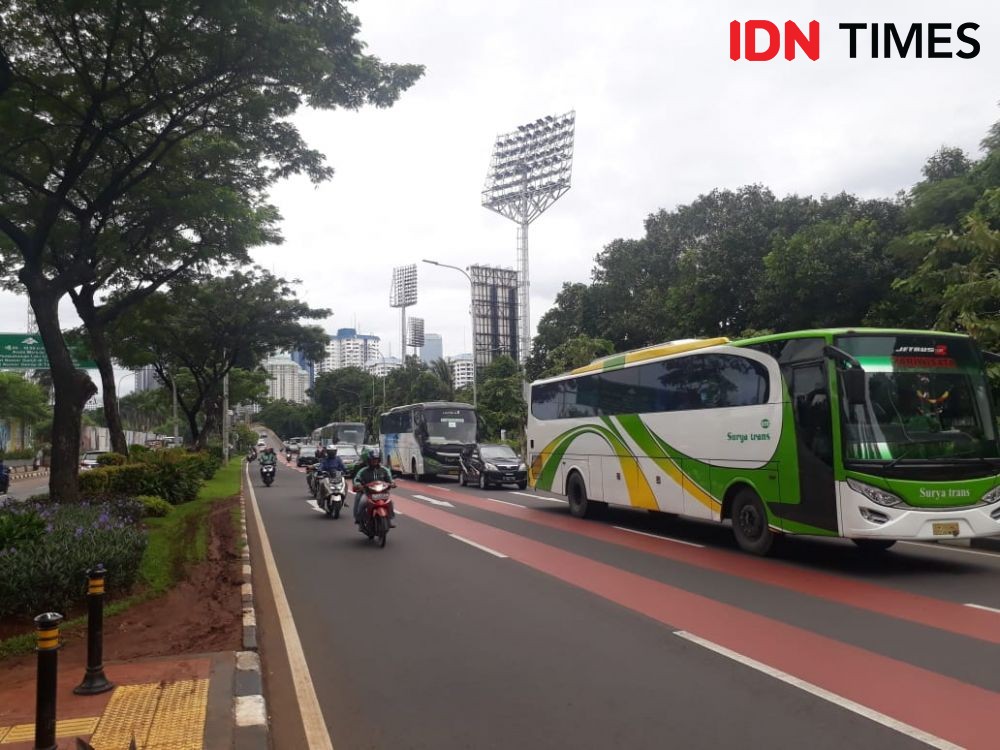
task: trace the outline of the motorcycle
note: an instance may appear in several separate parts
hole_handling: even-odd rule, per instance
[[[338,518],[345,502],[346,494],[346,482],[342,472],[336,471],[331,474],[326,472],[318,471],[314,480],[314,485],[318,486],[318,504],[325,512],[328,517]]]
[[[318,467],[315,465],[310,465],[306,467],[306,479],[308,488],[310,493],[314,499],[318,499],[318,493],[319,485],[317,481],[317,477]]]
[[[366,498],[362,504],[359,530],[368,537],[369,541],[377,539],[379,547],[384,547],[390,527],[391,505],[389,490],[396,485],[385,481],[379,480],[363,485],[362,490]]]
[[[261,476],[265,485],[269,487],[275,479],[276,468],[274,464],[266,464],[261,466]]]

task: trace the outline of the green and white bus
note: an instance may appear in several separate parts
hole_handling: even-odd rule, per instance
[[[562,376],[536,381],[531,386],[527,434],[531,485],[538,491],[567,499],[572,513],[581,518],[608,504],[721,522],[730,519],[739,545],[751,553],[766,554],[779,533],[851,537],[862,549],[883,550],[898,540],[967,538],[1000,534],[1000,449],[996,413],[985,371],[985,361],[1000,361],[996,354],[983,354],[968,336],[943,332],[878,329],[825,329],[778,334],[737,341],[723,338],[672,342],[605,358]]]

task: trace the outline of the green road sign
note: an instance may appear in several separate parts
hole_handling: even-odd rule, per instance
[[[18,333],[2,333],[0,337],[0,369],[49,369],[49,363],[41,337],[36,334]],[[74,356],[74,362],[78,368],[89,369],[96,369],[96,363],[90,360],[81,359]]]

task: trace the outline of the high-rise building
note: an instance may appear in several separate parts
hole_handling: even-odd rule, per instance
[[[421,350],[421,360],[427,364],[443,357],[443,343],[441,335],[436,333],[425,333],[425,339],[424,344]]]
[[[474,377],[474,369],[471,353],[465,353],[446,358],[452,374],[452,379],[454,388],[458,389],[472,384]]]
[[[473,265],[469,269],[471,274],[474,324],[474,348],[477,368],[483,369],[496,357],[503,354],[511,356],[515,361],[519,361],[518,302],[518,285],[517,272],[509,268]]]
[[[330,341],[326,347],[326,355],[321,362],[316,363],[315,375],[347,367],[364,368],[367,362],[380,356],[380,339],[377,335],[360,334],[353,328],[343,328],[338,330],[336,334],[330,336]]]
[[[400,359],[392,356],[383,357],[379,356],[365,363],[364,368],[366,371],[376,377],[384,377],[393,370],[401,368],[403,364]]]
[[[155,371],[152,365],[147,366],[134,371],[135,375],[135,392],[139,392],[151,390],[162,386],[155,374]]]
[[[292,351],[291,356],[292,360],[295,362],[307,372],[309,379],[309,385],[310,389],[314,385],[316,372],[316,366],[312,361],[308,359],[304,352],[300,351]]]
[[[271,377],[268,383],[268,397],[273,400],[285,400],[297,403],[305,403],[307,399],[306,391],[309,386],[308,373],[287,354],[282,353],[268,359],[263,363],[263,367]]]

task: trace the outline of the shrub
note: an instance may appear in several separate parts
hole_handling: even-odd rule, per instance
[[[128,461],[127,457],[118,453],[110,452],[99,455],[97,459],[98,466],[118,466],[123,465]]]
[[[46,525],[44,519],[32,510],[20,513],[12,513],[0,515],[0,550],[30,544],[36,541],[44,534]]]
[[[173,510],[173,506],[165,500],[156,496],[138,496],[137,501],[141,503],[144,509],[144,515],[147,517],[163,517],[169,514]]]
[[[140,461],[119,466],[98,467],[79,474],[81,496],[98,501],[146,495],[162,497],[173,505],[195,499],[201,486],[203,473],[200,458],[188,461],[174,457],[154,458],[160,454],[154,453]]]
[[[151,452],[151,449],[145,445],[139,444],[130,444],[128,447],[129,455],[133,460]]]
[[[108,571],[106,579],[109,593],[116,594],[126,591],[135,582],[146,543],[145,533],[137,523],[142,506],[134,501],[112,504],[35,505],[23,503],[0,510],[0,517],[35,516],[44,526],[35,540],[17,542],[0,548],[0,615],[32,615],[42,611],[64,611],[83,603],[86,589],[86,570],[102,562]],[[4,524],[33,524],[20,518]]]
[[[16,460],[33,459],[37,453],[37,449],[27,448],[19,449],[4,451],[0,451],[0,458],[7,460]]]
[[[40,493],[29,496],[26,501],[27,503],[32,504],[38,505],[43,504],[47,504],[50,500],[50,496],[47,492],[45,493]]]

